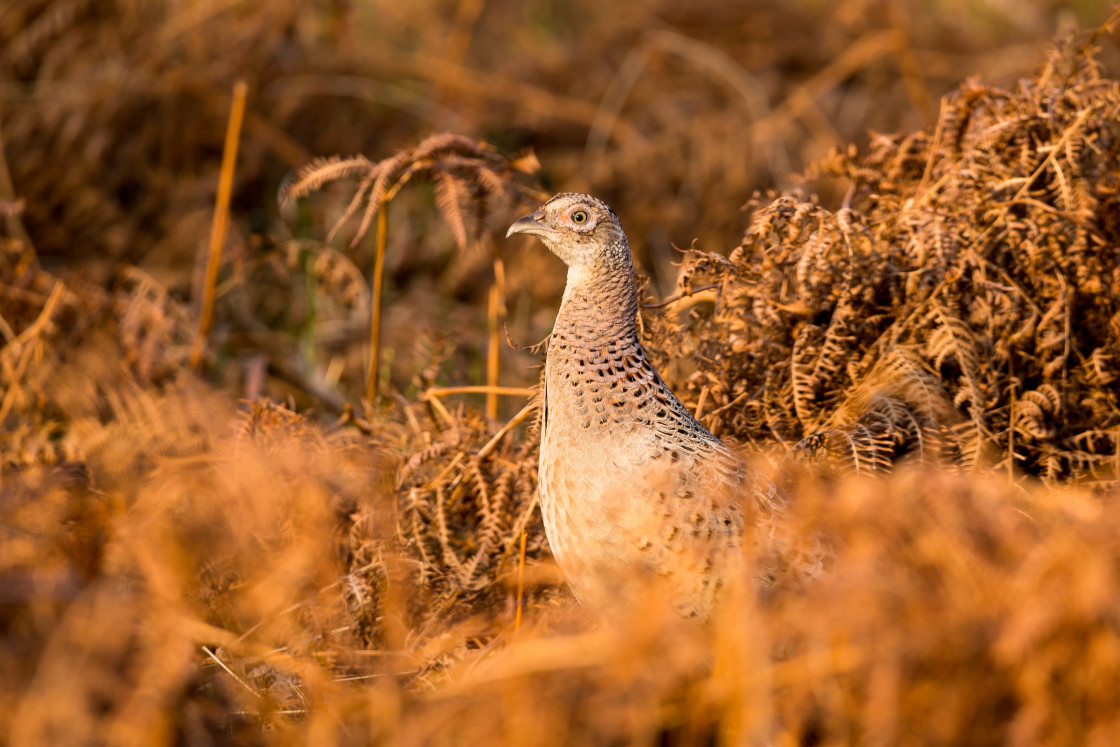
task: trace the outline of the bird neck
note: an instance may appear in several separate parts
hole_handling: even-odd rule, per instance
[[[552,335],[566,341],[570,346],[593,347],[618,341],[637,340],[637,326],[638,298],[633,268],[627,252],[625,262],[608,269],[573,266],[569,268],[566,287]]]

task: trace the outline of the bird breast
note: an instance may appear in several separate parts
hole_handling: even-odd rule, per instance
[[[744,525],[739,499],[741,468],[735,456],[696,423],[655,372],[635,339],[591,348],[575,344],[561,334],[550,343],[545,376],[545,404],[540,463],[541,506],[550,546],[580,600],[594,607],[617,604],[620,589],[635,589],[634,575],[648,574],[679,586],[678,605],[687,614],[703,614],[723,582],[720,573],[728,554],[738,555]]]

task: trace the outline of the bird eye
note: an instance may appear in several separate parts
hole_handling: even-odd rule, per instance
[[[571,221],[578,225],[581,225],[587,222],[588,218],[588,213],[582,210],[578,210],[571,215]]]

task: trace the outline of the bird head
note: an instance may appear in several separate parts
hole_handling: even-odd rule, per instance
[[[521,218],[510,226],[506,237],[519,233],[535,235],[576,274],[589,276],[632,268],[630,252],[626,237],[614,211],[602,201],[589,195],[564,192],[552,198],[531,214]]]

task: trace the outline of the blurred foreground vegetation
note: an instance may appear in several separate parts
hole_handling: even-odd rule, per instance
[[[102,3],[13,0],[0,9],[0,464],[0,735],[10,744],[295,743],[781,743],[1111,744],[1120,727],[1120,513],[1115,502],[1120,462],[1120,55],[1105,4],[810,3],[428,3]],[[594,191],[621,214],[645,276],[644,334],[668,381],[711,430],[741,448],[794,495],[791,522],[834,543],[834,564],[821,583],[760,598],[739,589],[712,627],[694,629],[656,604],[605,630],[575,605],[550,559],[536,507],[535,369],[564,284],[561,263],[539,247],[499,239],[508,223],[552,191]],[[217,283],[205,271],[232,92],[240,79],[248,91]],[[276,196],[292,173],[333,154],[365,157],[278,207]],[[365,397],[377,247],[384,249],[378,396]],[[213,328],[196,347],[205,288],[214,294]],[[489,383],[502,385],[501,397],[456,389]]]

